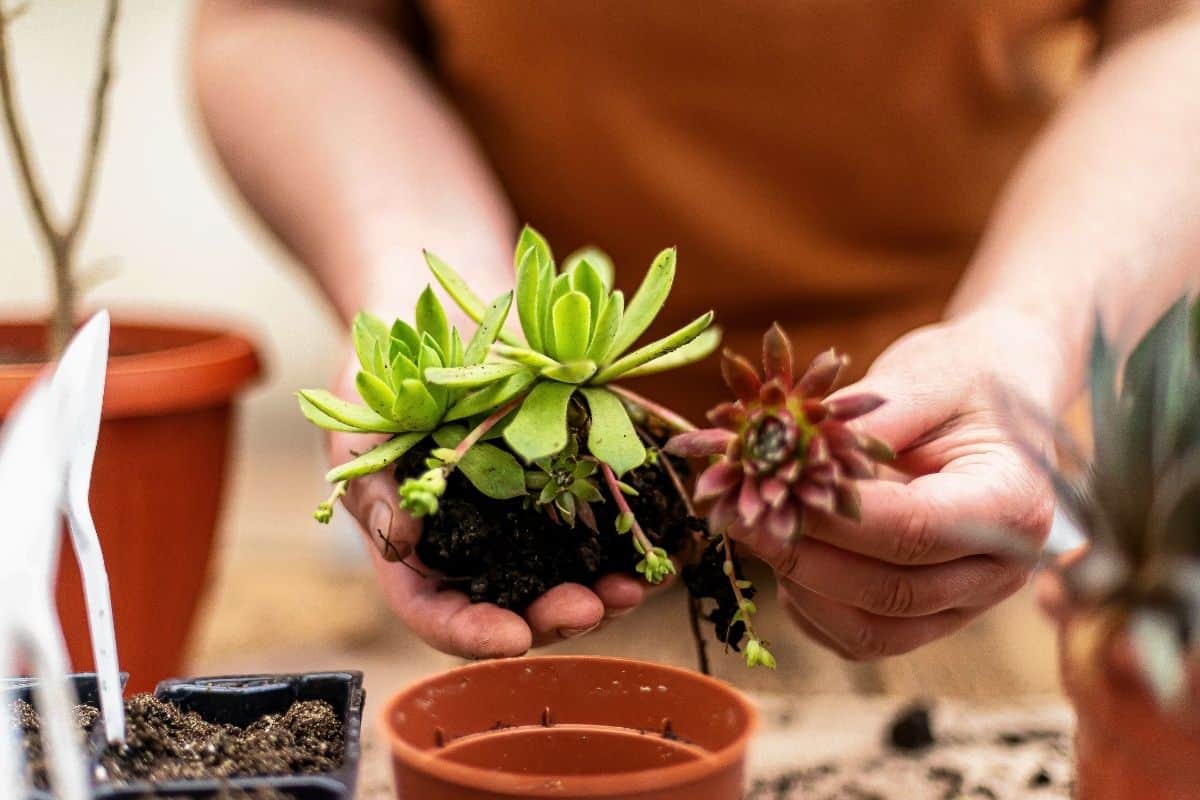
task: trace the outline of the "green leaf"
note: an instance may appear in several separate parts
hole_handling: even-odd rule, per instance
[[[386,351],[389,345],[389,334],[386,325],[375,315],[365,311],[360,311],[355,317],[352,324],[352,339],[361,368],[378,376],[379,363],[376,357],[376,348],[380,347]]]
[[[542,377],[566,383],[578,384],[586,381],[594,375],[598,366],[590,360],[580,360],[564,364],[557,364],[543,369],[539,372]]]
[[[418,332],[423,337],[428,334],[437,345],[440,355],[446,355],[450,349],[450,335],[449,324],[444,309],[434,293],[431,287],[427,286],[418,299],[415,312],[416,326]]]
[[[406,355],[411,359],[415,360],[420,348],[420,337],[416,330],[406,322],[400,319],[396,319],[391,327],[390,336],[392,343],[389,353],[389,357],[394,358],[397,348],[395,342],[399,341],[407,351]]]
[[[429,390],[421,381],[412,378],[401,381],[393,408],[393,415],[404,431],[427,431],[436,426],[440,419],[442,409]]]
[[[542,346],[541,323],[539,314],[540,300],[539,302],[540,280],[542,267],[537,252],[531,248],[525,252],[524,257],[519,257],[516,269],[516,300],[521,327],[529,347],[540,350]]]
[[[422,341],[422,346],[417,364],[418,370],[420,374],[418,379],[422,382],[438,406],[444,408],[448,403],[448,389],[434,384],[427,384],[424,377],[430,369],[441,368],[446,364],[445,360],[435,347],[435,342],[430,334],[424,333]]]
[[[520,372],[527,372],[526,368],[520,364],[508,362],[492,362],[465,367],[433,368],[425,370],[425,378],[427,382],[451,388],[479,388]]]
[[[597,383],[603,383],[617,378],[629,371],[680,348],[697,338],[712,322],[713,314],[710,310],[684,327],[625,356],[600,371],[593,380]]]
[[[620,378],[630,378],[657,373],[677,368],[699,361],[711,354],[720,343],[722,334],[721,329],[714,326],[706,329],[688,343],[621,374]]]
[[[395,401],[396,395],[391,386],[371,373],[364,371],[358,371],[355,381],[356,388],[359,394],[370,408],[381,416],[386,417],[390,416]]]
[[[558,300],[571,291],[570,284],[570,277],[564,274],[556,277],[552,282],[542,319],[542,331],[543,345],[542,352],[553,356],[557,352],[555,340],[553,309]],[[539,301],[545,298],[540,297]]]
[[[479,326],[465,350],[462,362],[465,366],[472,366],[483,362],[491,346],[496,340],[503,327],[512,304],[513,294],[511,291],[502,295],[492,302],[484,314]]]
[[[459,460],[457,467],[480,492],[495,499],[509,499],[526,494],[524,470],[513,455],[493,445],[476,442]],[[464,425],[449,425],[438,429],[434,434],[435,442],[441,447],[449,448],[457,446],[468,433]]]
[[[462,365],[464,360],[464,345],[457,328],[451,326],[451,335],[450,348],[443,366],[453,366]]]
[[[332,431],[360,433],[364,431],[357,427],[343,423],[326,414],[319,409],[301,393],[297,397],[302,414],[313,424],[323,429]]]
[[[676,252],[673,247],[663,251],[657,256],[627,308],[612,346],[605,357],[607,362],[618,357],[634,343],[651,324],[663,306],[670,292],[676,269]]]
[[[572,290],[565,293],[555,303],[552,310],[552,321],[554,332],[554,355],[561,363],[582,359],[585,355],[588,347],[590,336],[591,304],[587,295],[582,292]]]
[[[512,454],[494,445],[480,442],[471,447],[459,462],[458,467],[468,479],[480,492],[494,499],[509,499],[522,496],[527,492],[524,483],[524,471],[520,464]]]
[[[587,261],[600,277],[606,291],[610,291],[614,285],[614,267],[611,258],[603,251],[594,247],[584,247],[568,256],[564,263],[564,272],[569,272],[576,268],[580,261]]]
[[[514,361],[536,370],[541,370],[561,365],[557,361],[542,353],[527,348],[517,347],[501,344],[497,344],[492,347],[494,353],[506,359]]]
[[[601,388],[583,387],[580,391],[587,400],[591,414],[591,422],[588,439],[588,448],[592,455],[609,465],[618,476],[644,463],[646,451],[635,430],[624,405],[618,397],[606,389]]]
[[[425,432],[419,431],[399,435],[374,447],[355,458],[331,469],[326,475],[326,480],[331,483],[360,477],[380,471],[396,461],[426,436]]]
[[[406,355],[402,352],[397,352],[393,358],[390,369],[393,387],[398,387],[401,381],[407,379],[420,379],[420,372],[416,364]]]
[[[521,405],[515,417],[505,431],[504,438],[511,448],[528,461],[553,455],[563,449],[567,442],[567,412],[570,399],[576,388],[574,385],[550,381],[538,382]]]
[[[624,294],[618,290],[608,296],[599,312],[587,353],[587,358],[598,363],[602,362],[610,349],[620,326],[624,311]]]
[[[460,275],[435,254],[427,250],[423,250],[423,256],[432,274],[447,293],[463,311],[475,322],[479,322],[484,312],[485,307],[483,302],[474,292]]]
[[[568,271],[573,289],[586,295],[589,300],[592,317],[589,321],[589,330],[592,328],[607,298],[608,292],[603,280],[590,262],[584,260],[579,262],[573,270]]]
[[[385,418],[369,408],[348,402],[326,390],[310,389],[299,392],[301,398],[326,416],[355,430],[365,432],[396,433],[408,431],[399,421]]]
[[[447,421],[458,420],[490,412],[500,407],[527,389],[535,381],[535,375],[528,371],[523,371],[496,383],[466,395],[453,404],[445,415]]]

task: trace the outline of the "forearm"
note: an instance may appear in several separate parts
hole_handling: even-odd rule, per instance
[[[312,271],[343,318],[365,307],[386,315],[409,314],[417,293],[427,281],[420,249],[433,249],[465,273],[484,296],[498,295],[509,282],[513,221],[493,178],[455,114],[392,34],[367,16],[309,4],[211,0],[199,11],[191,63],[202,116],[220,157],[242,193],[294,255]]]
[[[1027,314],[1059,341],[1063,358],[1055,401],[1065,404],[1078,389],[1095,313],[1099,309],[1109,334],[1128,343],[1171,301],[1190,286],[1200,263],[1200,92],[1200,15],[1190,14],[1139,36],[1111,54],[1064,108],[1019,169],[1003,197],[981,247],[949,310],[952,317],[992,308]]]

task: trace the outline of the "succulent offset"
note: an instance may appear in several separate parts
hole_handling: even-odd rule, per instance
[[[667,443],[665,451],[685,457],[717,457],[696,481],[695,498],[698,502],[714,502],[708,516],[715,531],[723,531],[736,522],[748,528],[763,528],[779,539],[789,540],[801,534],[806,513],[836,514],[857,519],[860,511],[856,479],[873,477],[875,462],[892,459],[891,449],[879,440],[852,430],[846,423],[879,407],[884,399],[865,393],[826,399],[848,359],[831,349],[820,354],[800,377],[794,375],[791,342],[777,323],[763,337],[763,376],[744,358],[728,351],[723,354],[722,371],[725,381],[738,399],[715,406],[707,415],[715,427],[678,434]]]
[[[1122,629],[1130,635],[1142,673],[1158,700],[1166,706],[1185,696],[1188,657],[1200,646],[1200,301],[1178,300],[1136,345],[1120,370],[1116,353],[1097,320],[1091,350],[1089,376],[1094,452],[1081,480],[1073,481],[1058,471],[1032,446],[1025,449],[1050,474],[1063,511],[1090,537],[1087,554],[1064,570],[1064,578],[1077,603],[1093,611],[1102,623],[1083,644],[1095,655],[1112,634]],[[1061,428],[1015,396],[1005,395],[1022,416],[1054,434],[1060,451],[1082,466],[1085,462],[1078,448]]]

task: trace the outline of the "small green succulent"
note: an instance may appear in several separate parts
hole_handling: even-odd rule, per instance
[[[560,273],[545,239],[527,226],[517,242],[515,302],[525,340],[523,344],[504,334],[491,350],[501,360],[478,366],[436,368],[425,371],[428,382],[448,388],[469,388],[486,394],[513,381],[532,386],[503,435],[511,449],[530,463],[562,452],[569,440],[567,418],[572,399],[580,394],[587,403],[590,420],[587,437],[587,451],[620,475],[644,463],[647,455],[621,398],[607,387],[614,380],[659,372],[695,362],[713,352],[720,339],[719,331],[711,326],[712,312],[705,313],[674,333],[631,351],[633,345],[649,327],[664,304],[674,280],[676,261],[675,249],[663,250],[655,259],[637,292],[627,306],[622,291],[612,289],[612,269],[607,257],[592,249],[569,257]],[[483,320],[487,308],[456,272],[430,252],[425,255],[431,271],[454,300],[472,319]]]
[[[390,328],[372,313],[360,312],[353,322],[353,341],[361,369],[356,375],[355,386],[365,405],[348,402],[326,390],[308,389],[299,391],[300,411],[317,426],[332,431],[394,434],[391,438],[327,472],[326,478],[335,486],[333,495],[313,515],[321,522],[329,521],[333,502],[343,493],[346,481],[385,469],[428,436],[436,443],[429,472],[402,485],[401,498],[406,508],[418,515],[434,512],[448,472],[457,467],[484,494],[501,500],[524,495],[524,472],[514,457],[503,449],[474,440],[458,451],[469,431],[464,425],[450,423],[495,412],[533,382],[531,377],[522,382],[517,369],[501,365],[517,381],[499,381],[488,387],[486,398],[467,389],[440,385],[426,380],[428,370],[488,368],[484,360],[500,332],[511,305],[512,293],[503,295],[488,306],[472,339],[465,346],[457,329],[449,325],[443,306],[428,286],[416,302],[415,327],[397,319]]]
[[[594,479],[599,467],[595,459],[579,454],[578,440],[573,438],[564,449],[553,456],[535,460],[532,468],[526,472],[526,485],[531,493],[530,497],[533,506],[552,507],[559,518],[569,527],[574,527],[577,516],[589,529],[596,530],[597,524],[590,504],[604,500]]]

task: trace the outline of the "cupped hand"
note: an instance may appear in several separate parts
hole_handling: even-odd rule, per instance
[[[1055,342],[1032,318],[1008,312],[979,312],[957,320],[922,328],[898,340],[872,366],[863,380],[836,393],[873,392],[888,402],[856,422],[856,429],[885,441],[897,454],[894,479],[861,480],[861,522],[809,513],[802,538],[784,543],[764,531],[732,531],[777,572],[781,600],[799,627],[819,643],[851,660],[869,660],[905,653],[953,631],[1021,587],[1028,578],[1034,554],[1048,533],[1055,503],[1049,484],[1012,441],[1005,417],[997,406],[996,381],[1048,407],[1054,404],[1063,367]]]
[[[396,483],[389,469],[351,481],[342,503],[360,525],[367,539],[376,574],[390,607],[403,623],[428,644],[443,652],[467,658],[517,657],[533,647],[588,633],[606,621],[629,612],[642,601],[647,586],[636,576],[613,574],[601,577],[591,588],[573,583],[562,584],[543,594],[521,614],[486,603],[472,604],[464,593],[442,587],[440,579],[420,562],[414,550],[421,531],[421,522],[400,509]],[[334,432],[327,437],[331,463],[342,463],[375,444],[368,435]],[[358,400],[353,381],[358,362],[351,356],[334,391],[349,400]]]

